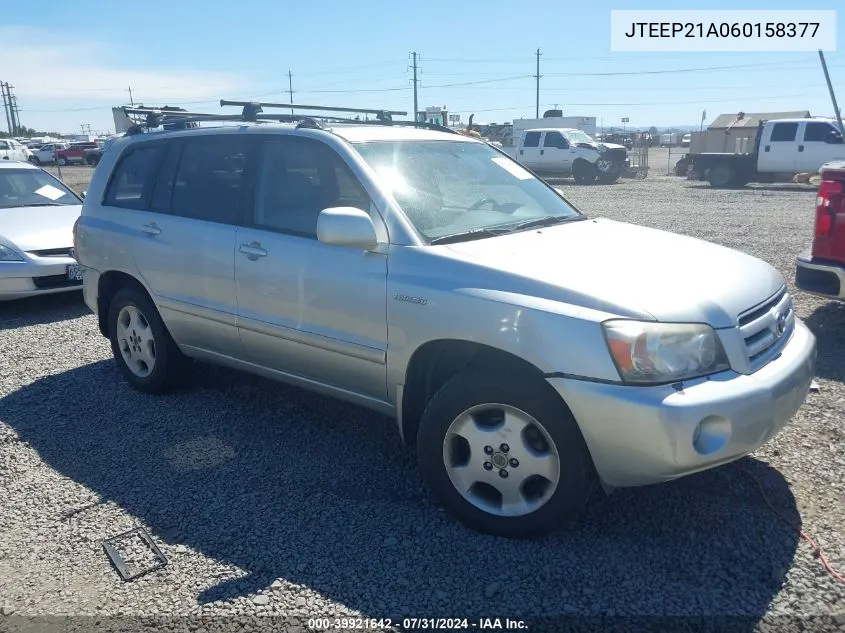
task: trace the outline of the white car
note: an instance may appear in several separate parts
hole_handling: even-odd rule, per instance
[[[13,139],[0,139],[0,159],[5,160],[27,162],[32,154],[29,149],[19,142]]]
[[[54,163],[56,159],[55,153],[57,149],[63,149],[67,147],[68,143],[49,143],[38,148],[32,151],[29,161],[35,165]]]
[[[82,199],[60,181],[45,171],[27,163],[0,160],[0,301],[81,289],[82,283],[80,270],[72,254],[72,227],[81,212]]]

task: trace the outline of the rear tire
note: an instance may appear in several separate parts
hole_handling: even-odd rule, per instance
[[[708,176],[708,180],[711,186],[715,188],[728,188],[734,186],[737,178],[734,168],[727,164],[716,164],[715,166],[711,167]]]
[[[138,390],[154,394],[163,393],[176,386],[187,368],[187,360],[173,340],[153,303],[146,294],[134,288],[124,288],[116,293],[109,308],[108,329],[113,354],[120,370],[129,383]]]
[[[590,455],[577,423],[557,394],[539,379],[499,370],[475,369],[456,375],[434,395],[423,413],[417,439],[417,450],[420,469],[425,482],[447,511],[468,527],[486,533],[513,538],[520,538],[543,534],[578,515],[593,488],[595,473]]]

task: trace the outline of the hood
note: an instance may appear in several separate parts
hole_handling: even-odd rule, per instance
[[[649,313],[660,322],[702,322],[718,328],[735,326],[740,313],[772,296],[785,284],[778,270],[765,262],[746,254],[701,240],[654,229],[603,219],[590,219],[551,227],[449,245],[450,249],[468,261],[559,288],[558,300],[585,306],[584,297],[591,302],[620,307],[620,313],[633,311]]]
[[[593,141],[594,142],[589,143],[585,142],[579,142],[575,144],[575,147],[590,148],[600,151],[619,149],[625,150],[626,148],[624,146],[616,144]]]
[[[71,247],[73,224],[80,215],[82,204],[40,207],[25,207],[6,209],[0,207],[0,241],[23,251]]]

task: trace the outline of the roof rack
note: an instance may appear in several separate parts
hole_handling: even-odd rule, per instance
[[[394,125],[407,126],[459,134],[455,130],[438,124],[405,120],[393,120],[394,115],[405,116],[408,112],[379,109],[353,108],[282,103],[220,100],[220,106],[238,106],[242,108],[241,113],[218,114],[190,112],[175,108],[122,107],[126,115],[144,116],[143,123],[138,123],[127,130],[127,135],[137,134],[150,129],[160,127],[172,130],[196,127],[199,122],[239,121],[244,122],[278,122],[297,123],[297,128],[324,129],[320,122],[380,125]],[[266,114],[262,111],[264,107],[344,113],[365,114],[375,115],[377,119],[371,120],[329,115],[325,116],[301,114]]]

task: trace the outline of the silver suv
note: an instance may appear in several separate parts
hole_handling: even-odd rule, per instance
[[[250,123],[176,131],[132,133],[114,143],[94,173],[75,232],[76,255],[84,271],[84,294],[125,378],[140,391],[162,393],[182,377],[192,359],[226,365],[336,397],[394,417],[404,441],[416,446],[422,477],[447,510],[472,528],[513,538],[542,533],[578,513],[597,481],[607,489],[663,482],[735,460],[772,438],[804,402],[814,371],[816,344],[813,335],[795,316],[783,277],[766,262],[710,243],[629,224],[585,217],[554,189],[489,144],[457,134],[388,122],[313,124]]]

